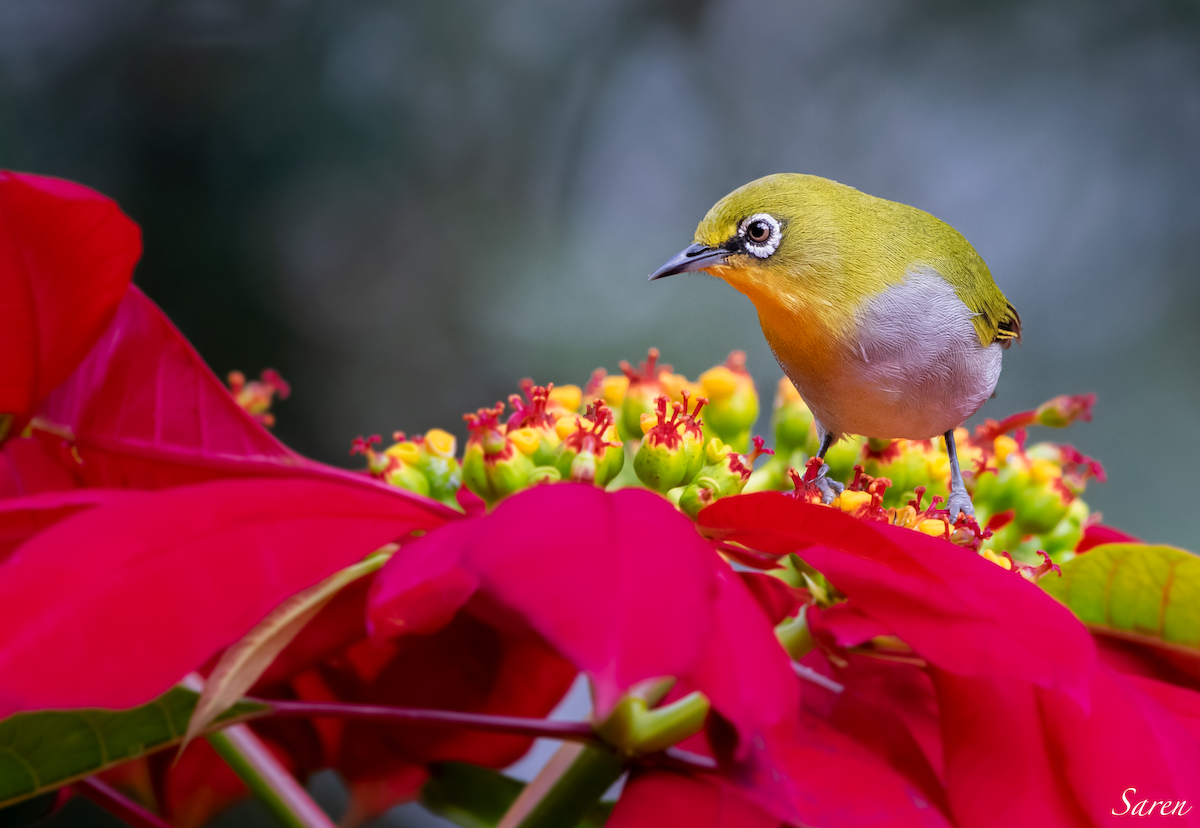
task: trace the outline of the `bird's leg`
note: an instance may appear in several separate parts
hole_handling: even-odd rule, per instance
[[[827,474],[829,470],[828,464],[824,463],[824,457],[834,441],[832,433],[827,433],[822,436],[819,450],[817,456],[822,460],[822,464],[813,483],[821,494],[822,503],[829,504],[844,491],[845,487],[842,483],[828,479]]]
[[[974,516],[973,504],[965,486],[961,472],[955,444],[953,428],[945,433],[944,437],[950,464],[951,478],[949,499],[947,504],[951,521],[956,521],[959,513],[961,512],[970,517]]]

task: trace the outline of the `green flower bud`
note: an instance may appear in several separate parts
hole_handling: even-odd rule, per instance
[[[395,432],[393,436],[397,442],[384,451],[384,455],[394,461],[385,478],[391,483],[429,496],[449,505],[457,506],[456,494],[462,483],[461,465],[455,457],[456,447],[456,437],[441,429],[432,429],[425,434],[408,440],[403,432]],[[420,474],[425,483],[418,483],[405,468]]]
[[[602,487],[608,485],[621,471],[625,458],[623,444],[617,437],[614,414],[601,398],[588,408],[586,415],[560,418],[556,427],[560,444],[554,459],[554,465],[563,478],[579,482],[590,482]]]
[[[536,466],[553,466],[557,462],[561,440],[557,432],[557,425],[560,419],[571,416],[567,408],[572,402],[577,407],[579,389],[575,386],[566,386],[562,389],[556,389],[554,385],[537,386],[528,378],[519,383],[525,397],[511,395],[509,400],[514,412],[507,421],[507,436],[517,442],[518,447]]]
[[[1063,519],[1048,533],[1042,535],[1043,544],[1042,549],[1053,557],[1056,562],[1066,562],[1061,559],[1064,554],[1072,554],[1082,537],[1085,523],[1091,510],[1081,498],[1075,498],[1071,502]]]
[[[924,486],[929,497],[941,496],[944,503],[949,493],[949,464],[947,456],[939,441],[880,440],[870,439],[867,444],[863,466],[866,473],[873,477],[885,477],[893,483],[885,493],[883,504],[884,508],[899,508],[915,498],[917,486]]]
[[[730,447],[724,444],[717,438],[713,438],[705,447],[706,464],[700,469],[693,482],[686,487],[681,494],[677,506],[693,520],[701,509],[722,497],[741,493],[750,479],[754,461],[763,454],[773,454],[772,450],[764,449],[762,437],[755,436],[754,441],[755,451],[745,455],[733,453]]]
[[[431,495],[429,481],[419,470],[399,460],[388,470],[384,478],[389,484],[427,496]]]
[[[797,451],[804,451],[805,461],[819,450],[819,440],[816,433],[814,416],[797,391],[795,387],[787,377],[782,377],[778,385],[772,415],[772,426],[775,437],[777,457],[787,457]],[[797,467],[804,467],[803,460]]]
[[[626,361],[621,361],[620,366],[628,381],[621,403],[621,414],[617,424],[621,440],[632,440],[640,438],[642,433],[641,424],[642,415],[653,413],[656,398],[667,393],[659,379],[661,373],[671,374],[671,366],[657,364],[660,353],[655,347],[648,350],[648,357],[636,370]]]
[[[1035,411],[1034,422],[1041,425],[1059,428],[1066,427],[1078,419],[1091,422],[1093,409],[1095,402],[1095,394],[1084,394],[1071,396],[1061,396],[1054,398],[1039,406]]]
[[[702,426],[697,417],[706,400],[699,397],[694,411],[688,414],[685,403],[671,403],[672,417],[667,420],[668,397],[661,395],[655,401],[657,424],[647,415],[642,424],[645,434],[634,461],[634,468],[638,477],[647,487],[664,494],[670,489],[690,483],[703,466],[705,461]]]
[[[512,439],[498,420],[504,409],[503,402],[490,409],[479,409],[477,413],[464,416],[471,431],[463,459],[462,472],[464,484],[490,506],[504,497],[530,485],[534,464],[526,453],[519,448],[520,438]]]
[[[699,377],[700,392],[709,399],[704,421],[706,428],[739,453],[748,451],[750,442],[750,431],[757,419],[759,412],[759,399],[753,380],[745,366],[746,354],[742,351],[733,351],[724,365],[713,367]]]

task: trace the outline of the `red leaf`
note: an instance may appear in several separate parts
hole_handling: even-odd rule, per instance
[[[807,591],[789,586],[780,579],[760,572],[743,572],[738,573],[742,580],[768,617],[772,625],[777,625],[785,619],[795,615],[802,604],[806,603],[808,596]]]
[[[1196,800],[1200,774],[1200,746],[1184,722],[1134,683],[1105,665],[1100,665],[1092,684],[1091,709],[1086,712],[1060,694],[1036,690],[1042,717],[1053,757],[1073,791],[1075,798],[1095,825],[1112,820],[1112,809],[1121,810],[1120,792],[1129,786],[1137,786],[1137,800]],[[1190,709],[1196,710],[1195,694],[1180,689],[1163,699],[1180,703],[1190,695]],[[1172,822],[1200,827],[1200,810],[1194,809],[1189,814]]]
[[[645,770],[632,773],[607,823],[607,828],[658,828],[669,825],[687,826],[691,828],[782,828],[780,820],[753,805],[721,778],[710,775],[687,775],[661,770]]]
[[[802,502],[772,491],[721,499],[700,513],[698,522],[712,534],[775,554],[796,551],[852,600],[859,611],[881,623],[932,664],[964,676],[999,676],[1064,690],[1086,704],[1086,682],[1096,662],[1095,648],[1085,629],[1069,611],[1031,583],[969,551],[908,529],[858,520],[835,509]]]
[[[107,325],[128,284],[141,251],[140,230],[110,199],[79,185],[57,179],[0,171],[0,355],[0,439],[19,432],[40,401],[69,375]],[[11,422],[3,423],[5,413],[15,415]]]
[[[662,498],[648,491],[629,489],[610,494],[591,486],[564,483],[530,489],[506,499],[489,515],[451,525],[401,549],[378,574],[371,598],[370,619],[379,635],[428,634],[444,627],[459,608],[502,630],[529,629],[592,679],[598,718],[603,716],[628,688],[648,678],[677,677],[676,695],[700,689],[737,734],[730,747],[732,761],[744,762],[764,731],[795,726],[799,702],[794,674],[766,615],[737,574],[697,535],[693,524]]]
[[[739,576],[715,556],[718,590],[712,610],[713,618],[703,639],[703,647],[697,661],[681,678],[679,693],[697,689],[706,694],[714,709],[736,726],[740,739],[733,758],[746,761],[757,734],[777,730],[786,731],[795,725],[800,698],[790,659],[779,643],[769,620]]]
[[[125,492],[109,490],[71,490],[66,492],[55,492],[23,498],[9,499],[0,499],[0,563],[4,562],[19,546],[35,534],[77,512],[95,506],[115,502],[126,496]]]
[[[435,620],[443,625],[471,592],[472,583],[503,612],[516,616],[580,669],[590,673],[595,684],[598,715],[604,716],[626,688],[645,679],[685,673],[698,657],[711,624],[718,587],[715,571],[716,555],[695,532],[691,523],[660,496],[641,490],[624,490],[611,494],[587,485],[558,484],[533,488],[505,500],[491,514],[453,526],[401,549],[379,573],[371,601],[371,621],[385,635],[417,624],[427,632],[436,627],[429,614],[428,591],[457,596],[447,604],[441,597]]]
[[[1028,683],[952,675],[934,670],[933,675],[939,698],[945,753],[947,796],[957,824],[970,828],[1022,825],[1077,827],[1093,826],[1079,807],[1044,734],[1043,725],[1034,687]],[[1119,789],[1110,792],[1113,804],[1118,801]]]
[[[790,824],[838,826],[844,828],[863,826],[911,826],[915,828],[948,828],[947,819],[916,785],[855,741],[819,719],[807,715],[802,718],[803,730],[786,738],[774,738],[775,734],[768,734],[768,743],[760,753],[750,775],[735,776],[733,782],[751,802],[785,819]]]
[[[886,635],[891,632],[865,612],[861,611],[854,602],[844,602],[821,610],[814,606],[809,609],[807,617],[812,635],[828,647],[847,648],[858,646],[880,635]]]
[[[363,703],[529,717],[546,716],[568,691],[578,671],[533,635],[500,631],[464,613],[436,634],[425,636],[409,636],[396,640],[383,664],[374,664],[362,651],[373,646],[366,642],[348,651],[335,665],[323,668],[320,673],[339,700]],[[492,767],[504,767],[521,758],[533,742],[530,738],[439,726],[430,728],[351,721],[346,723],[338,767],[349,775],[367,775],[379,753],[392,754],[418,765],[444,761],[462,761]]]
[[[956,820],[964,826],[1006,826],[1010,825],[1087,826],[1113,823],[1113,809],[1122,809],[1121,792],[1131,785],[1138,789],[1134,801],[1194,799],[1196,779],[1200,779],[1200,746],[1182,723],[1134,683],[1102,664],[1091,677],[1090,710],[1085,710],[1062,694],[1014,681],[960,677],[933,671],[942,713],[948,795]],[[1200,825],[1200,811],[1195,811],[1181,824]]]
[[[833,669],[817,650],[804,659],[804,664],[840,682],[845,688],[837,694],[812,685],[805,685],[804,706],[866,748],[917,785],[925,796],[945,813],[949,812],[944,789],[944,766],[938,706],[932,682],[926,672],[916,666],[852,654],[845,655],[845,667]]]
[[[442,514],[396,492],[315,480],[260,479],[220,481],[128,496],[116,502],[79,513],[43,531],[17,550],[0,570],[0,717],[19,710],[52,707],[127,707],[147,702],[246,632],[281,601],[391,541],[442,524]]]
[[[297,477],[328,480],[411,500],[421,508],[449,520],[462,515],[442,504],[355,473],[309,460],[283,445],[240,406],[166,317],[136,288],[130,287],[113,321],[72,375],[48,397],[33,420],[33,437],[7,441],[0,456],[0,497],[57,490],[69,487],[160,488],[239,476]]]
[[[1100,524],[1093,524],[1085,527],[1084,532],[1076,548],[1076,553],[1083,553],[1097,546],[1109,543],[1140,543],[1143,542],[1133,536],[1112,527]]]
[[[1190,731],[1194,740],[1200,745],[1200,694],[1171,684],[1147,677],[1126,675],[1125,679],[1156,701]]]
[[[137,289],[131,287],[111,325],[69,379],[49,397],[38,412],[34,424],[48,442],[65,437],[79,457],[74,469],[83,485],[134,488],[156,488],[240,475],[296,476],[334,478],[369,488],[388,488],[370,478],[307,460],[284,446],[235,402],[231,395],[164,315]],[[448,516],[454,512],[439,506]]]

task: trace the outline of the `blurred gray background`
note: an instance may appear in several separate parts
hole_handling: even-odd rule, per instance
[[[280,436],[307,454],[342,464],[356,434],[444,426],[462,433],[461,413],[508,395],[519,378],[582,383],[593,368],[641,358],[649,345],[691,377],[741,347],[768,400],[779,375],[746,298],[703,274],[647,285],[644,275],[690,241],[694,226],[716,198],[752,178],[776,171],[810,171],[929,211],[957,227],[979,250],[1025,321],[1025,346],[1009,351],[997,395],[983,413],[999,417],[1061,393],[1098,392],[1097,421],[1073,428],[1064,438],[1106,462],[1111,480],[1087,496],[1109,521],[1147,539],[1200,549],[1191,479],[1200,464],[1197,315],[1200,305],[1200,5],[1196,2],[974,2],[519,0],[177,0],[0,0],[0,166],[76,179],[117,198],[146,231],[146,252],[136,280],[169,313],[218,373],[276,367],[295,385],[294,398],[278,408]]]
[[[594,0],[177,0],[0,0],[0,166],[76,179],[115,197],[145,229],[146,254],[135,276],[219,373],[276,366],[294,385],[294,397],[278,408],[280,437],[307,454],[342,464],[356,434],[447,427],[462,435],[461,413],[507,396],[521,377],[582,384],[593,368],[641,358],[650,345],[690,377],[743,348],[768,403],[779,375],[747,299],[703,274],[646,285],[645,274],[689,242],[696,223],[717,198],[750,179],[776,171],[813,172],[927,210],[954,225],[976,246],[1025,320],[1025,345],[1008,352],[998,394],[983,412],[997,418],[1061,393],[1097,392],[1097,419],[1060,436],[1106,462],[1111,480],[1086,496],[1112,523],[1147,539],[1200,550],[1200,524],[1191,519],[1200,460],[1200,286],[1200,5],[1196,1],[949,2]],[[231,826],[264,818],[250,804],[228,818]],[[386,824],[414,824],[411,809],[390,815]],[[82,824],[100,818],[79,803]]]

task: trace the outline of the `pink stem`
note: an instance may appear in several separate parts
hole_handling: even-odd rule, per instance
[[[519,717],[481,714],[442,710],[349,704],[337,702],[321,702],[254,699],[271,709],[263,715],[290,717],[324,717],[381,721],[404,722],[416,725],[443,726],[456,726],[520,736],[592,743],[595,739],[591,725],[586,722],[561,722]]]
[[[122,794],[107,784],[94,777],[88,777],[74,783],[73,787],[78,793],[98,804],[107,811],[135,828],[171,828],[170,824],[157,815]]]

